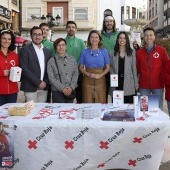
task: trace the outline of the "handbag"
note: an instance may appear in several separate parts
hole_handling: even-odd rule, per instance
[[[73,89],[70,95],[65,95],[66,98],[71,99],[75,99],[76,97],[76,91],[74,90]],[[58,72],[59,78],[61,83],[62,83],[61,78],[59,72],[58,66],[55,56],[54,58]]]

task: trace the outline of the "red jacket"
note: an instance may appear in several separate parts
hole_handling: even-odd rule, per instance
[[[165,93],[165,99],[168,101],[170,101],[170,60],[168,60],[165,65],[163,69],[162,70],[161,75],[161,79],[162,81],[165,85],[166,92]]]
[[[137,69],[139,77],[139,88],[148,89],[157,89],[164,88],[164,85],[160,78],[161,72],[161,70],[168,59],[168,55],[165,49],[165,48],[155,44],[155,47],[153,51],[149,54],[146,49],[146,47],[141,48],[141,49],[136,52],[137,65]]]
[[[1,52],[3,51],[0,51],[0,94],[10,94],[17,93],[18,91],[18,86],[17,82],[13,82],[9,80],[9,76],[5,76],[4,74],[4,70],[8,69],[9,70],[12,68],[10,67],[19,66],[19,59],[18,55],[14,52],[13,51],[9,51],[9,53],[7,57]]]

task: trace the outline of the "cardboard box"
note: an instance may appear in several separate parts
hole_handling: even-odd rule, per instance
[[[20,81],[22,69],[19,67],[11,67],[9,79],[10,80],[13,82],[16,82]]]
[[[113,87],[118,87],[118,75],[116,74],[111,74],[110,77],[110,86]]]
[[[124,104],[124,91],[118,90],[114,90],[113,93],[113,106],[116,107],[122,107]]]

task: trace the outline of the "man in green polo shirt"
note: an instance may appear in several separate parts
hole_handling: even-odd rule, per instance
[[[104,20],[103,21],[103,27],[101,33],[103,39],[104,47],[105,48],[107,49],[108,53],[112,50],[113,50],[116,43],[117,36],[119,33],[116,28],[116,24],[115,20],[113,16],[105,16]],[[106,99],[108,99],[108,97],[110,86],[110,72],[106,74]],[[108,103],[108,100],[107,101]]]
[[[43,46],[51,50],[52,54],[53,58],[54,57],[56,52],[54,48],[53,43],[47,38],[49,33],[50,28],[48,24],[49,23],[42,23],[38,26],[43,30],[43,41],[42,42]],[[49,85],[49,87],[47,97],[47,102],[50,103],[51,101],[51,85]]]
[[[77,24],[73,21],[68,21],[66,25],[66,27],[67,35],[65,39],[67,43],[67,48],[66,52],[71,55],[75,57],[77,62],[77,64],[79,64],[79,60],[80,60],[81,53],[85,48],[85,44],[83,40],[76,37],[75,34],[77,31]],[[76,90],[76,97],[77,103],[82,103],[82,86],[83,74],[79,73],[78,83],[77,83],[78,85],[75,90]]]
[[[44,47],[46,47],[51,50],[52,54],[52,56],[55,56],[56,51],[55,50],[52,42],[47,38],[49,33],[50,28],[48,24],[49,23],[42,23],[38,26],[43,30],[43,39],[42,43]]]

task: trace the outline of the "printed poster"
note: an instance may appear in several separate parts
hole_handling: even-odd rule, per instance
[[[0,120],[0,167],[3,168],[9,168],[13,167],[14,161],[14,146],[13,129],[13,122],[11,121],[6,121]]]

